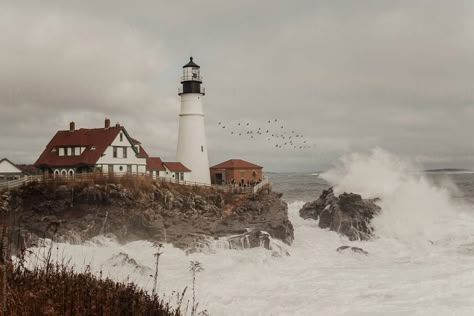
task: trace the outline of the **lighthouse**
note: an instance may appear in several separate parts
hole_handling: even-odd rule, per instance
[[[178,94],[181,98],[181,104],[179,116],[179,130],[177,150],[177,160],[191,170],[189,181],[206,184],[210,184],[210,176],[207,145],[205,131],[203,104],[203,98],[205,94],[205,89],[201,86],[202,82],[202,78],[200,74],[200,67],[193,60],[191,56],[189,62],[183,66],[183,74],[181,78],[181,86]]]

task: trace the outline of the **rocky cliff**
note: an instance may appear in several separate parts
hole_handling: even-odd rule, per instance
[[[336,197],[331,187],[330,189],[324,191],[318,199],[312,202],[306,203],[299,212],[301,217],[305,219],[311,218],[319,221],[319,228],[328,228],[341,234],[347,236],[351,240],[365,240],[370,239],[373,235],[373,228],[370,221],[380,212],[380,207],[375,204],[376,199],[363,199],[360,195],[352,193],[344,193]]]
[[[125,183],[83,184],[55,184],[33,183],[8,193],[0,194],[0,221],[5,221],[8,217],[15,234],[27,244],[34,243],[37,238],[45,237],[63,241],[80,242],[101,234],[114,234],[120,241],[147,240],[171,243],[180,248],[193,250],[207,240],[230,236],[229,247],[245,247],[264,246],[269,248],[269,237],[279,239],[287,244],[291,244],[293,237],[293,228],[288,218],[287,204],[281,200],[279,194],[272,192],[270,188],[265,188],[256,194],[230,194],[208,188],[183,186],[161,183]]]

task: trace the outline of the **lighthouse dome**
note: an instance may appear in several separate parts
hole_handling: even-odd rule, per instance
[[[190,57],[190,61],[182,67],[185,68],[191,67],[196,68],[200,68],[200,66],[196,64],[193,60],[193,57]]]

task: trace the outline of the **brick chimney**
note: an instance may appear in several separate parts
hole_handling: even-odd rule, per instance
[[[121,127],[120,123],[117,122],[115,126],[118,128]]]
[[[72,132],[75,130],[75,122],[70,122],[70,126],[69,131]]]
[[[107,119],[106,117],[105,122],[105,129],[111,128],[110,127],[110,119]]]

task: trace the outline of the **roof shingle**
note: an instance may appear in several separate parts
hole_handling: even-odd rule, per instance
[[[48,144],[43,152],[35,163],[34,167],[47,166],[55,166],[86,165],[94,165],[116,137],[123,127],[117,126],[108,128],[82,129],[72,131],[66,130],[62,131],[58,131]],[[57,147],[65,147],[67,146],[76,146],[87,147],[81,155],[73,156],[59,156]],[[57,151],[52,151],[54,147]]]
[[[146,170],[149,171],[165,171],[165,169],[163,165],[163,163],[160,157],[148,157],[146,160]]]
[[[191,170],[184,166],[182,163],[178,162],[163,162],[163,165],[171,171],[174,172],[191,172]]]
[[[257,165],[243,160],[241,159],[231,159],[216,165],[215,165],[209,168],[214,169],[260,169],[264,167],[262,167]]]

